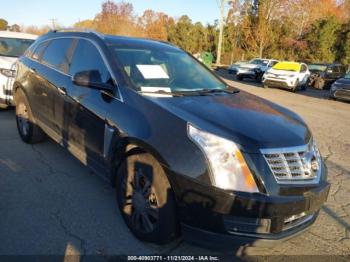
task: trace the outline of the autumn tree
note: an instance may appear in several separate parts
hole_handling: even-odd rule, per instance
[[[8,22],[4,19],[0,18],[0,30],[6,30],[8,25]]]

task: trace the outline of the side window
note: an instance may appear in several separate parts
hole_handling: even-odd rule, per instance
[[[68,56],[68,50],[72,42],[72,39],[67,38],[63,38],[61,39],[56,39],[51,41],[47,47],[42,57],[42,62],[60,71],[67,72],[67,66],[69,61]]]
[[[94,70],[99,72],[101,77],[101,82],[108,84],[113,84],[113,81],[105,63],[101,56],[101,55],[96,46],[87,40],[79,40],[79,41],[74,52],[69,71],[69,75],[74,76],[77,72],[88,71]]]
[[[301,73],[305,73],[307,70],[307,69],[306,65],[302,64],[301,67]]]
[[[46,42],[39,44],[36,48],[32,54],[31,58],[35,60],[39,60],[42,54],[47,46],[49,42]]]

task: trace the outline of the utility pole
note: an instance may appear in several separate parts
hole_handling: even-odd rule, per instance
[[[220,13],[219,30],[219,37],[217,51],[217,55],[216,64],[219,65],[221,64],[221,56],[223,37],[224,22],[225,16],[225,4],[230,1],[228,0],[219,0],[220,2]]]
[[[53,18],[52,19],[48,19],[52,22],[52,29],[55,30],[56,29],[56,25],[57,19]]]

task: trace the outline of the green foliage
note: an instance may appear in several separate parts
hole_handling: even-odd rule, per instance
[[[0,18],[0,30],[6,30],[8,25],[8,22],[4,19]]]
[[[309,51],[309,57],[311,61],[315,62],[319,61],[332,62],[336,59],[336,52],[335,48],[337,41],[337,37],[341,26],[337,20],[333,17],[316,21],[312,26],[310,32],[306,35],[306,39],[308,43]]]

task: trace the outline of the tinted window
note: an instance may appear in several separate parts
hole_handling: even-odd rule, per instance
[[[101,83],[107,83],[112,84],[113,82],[110,75],[106,65],[105,64],[98,49],[90,41],[84,40],[79,40],[74,53],[71,63],[69,74],[73,76],[78,72],[95,70],[99,72],[101,77]]]
[[[45,42],[43,43],[42,43],[38,46],[36,48],[33,54],[32,53],[32,58],[36,60],[39,60],[48,43],[49,42]]]
[[[58,70],[66,72],[65,68],[68,63],[68,58],[67,54],[68,48],[69,48],[72,41],[72,39],[65,38],[63,39],[59,39],[53,40],[50,42],[43,55],[42,58],[43,63],[44,63]]]

